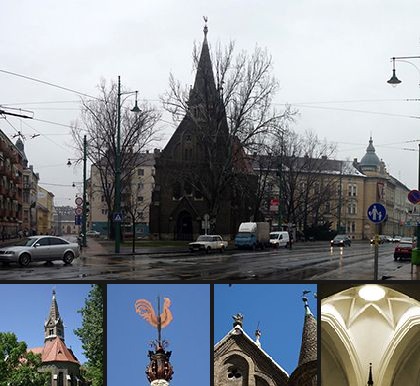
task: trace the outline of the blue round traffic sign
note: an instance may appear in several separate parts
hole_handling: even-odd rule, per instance
[[[375,223],[379,223],[383,222],[386,218],[386,209],[382,204],[378,203],[374,203],[368,207],[367,213],[369,220]]]
[[[411,203],[416,204],[420,202],[420,191],[418,190],[411,190],[408,194],[408,199]]]

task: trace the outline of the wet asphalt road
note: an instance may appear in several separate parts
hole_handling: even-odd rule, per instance
[[[258,251],[228,251],[224,253],[192,254],[187,252],[129,255],[83,257],[75,260],[72,265],[64,265],[61,261],[47,265],[43,263],[31,263],[29,267],[23,268],[13,265],[0,267],[0,281],[38,280],[43,281],[70,280],[96,281],[137,280],[145,281],[154,280],[192,280],[196,281],[207,280],[222,280],[226,281],[251,280],[373,280],[373,262],[374,248],[366,242],[354,242],[351,247],[342,248],[336,247],[330,248],[328,242],[296,243],[292,250],[286,249]],[[409,265],[409,261],[393,261],[394,244],[384,244],[379,247],[379,278],[396,278],[395,274]]]

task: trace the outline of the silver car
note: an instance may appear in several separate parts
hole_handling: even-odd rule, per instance
[[[78,243],[72,243],[62,238],[54,236],[32,236],[23,239],[19,242],[11,246],[4,247],[0,247],[0,262],[10,263],[11,262],[16,262],[24,267],[28,266],[31,261],[45,261],[62,260],[66,264],[71,264],[74,258],[80,257],[80,249]]]

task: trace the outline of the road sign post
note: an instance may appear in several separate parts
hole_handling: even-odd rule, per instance
[[[376,229],[375,236],[374,259],[374,280],[378,280],[378,270],[379,248],[379,224],[383,222],[386,218],[387,214],[386,209],[382,204],[378,203],[374,203],[368,207],[367,213],[368,219],[374,223]]]

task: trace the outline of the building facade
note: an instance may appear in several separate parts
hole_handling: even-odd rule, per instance
[[[385,165],[376,154],[371,137],[366,152],[360,163],[356,158],[352,161],[333,160],[325,157],[318,159],[309,159],[304,157],[296,160],[283,160],[282,175],[282,185],[279,193],[279,179],[276,168],[270,171],[266,201],[262,206],[262,210],[267,221],[271,222],[274,227],[278,227],[278,218],[282,217],[283,225],[291,224],[297,233],[304,232],[305,228],[315,225],[320,226],[329,223],[332,230],[341,233],[347,233],[353,240],[370,239],[376,233],[389,235],[412,236],[415,222],[411,217],[413,206],[408,200],[408,193],[410,189],[387,172]],[[377,202],[381,203],[387,210],[387,219],[378,226],[370,222],[367,215],[367,211],[370,205]],[[254,172],[262,176],[261,163],[254,162]],[[275,197],[282,207],[270,205]],[[279,209],[283,213],[279,217]]]
[[[130,237],[132,234],[133,215],[136,225],[136,238],[149,236],[149,211],[154,184],[155,166],[155,155],[159,152],[156,148],[153,153],[148,151],[137,155],[138,159],[135,163],[136,167],[130,174],[130,175],[121,191],[121,205],[123,212],[123,216],[122,231],[125,237]],[[91,176],[88,183],[88,198],[90,210],[88,214],[88,228],[99,232],[103,235],[108,235],[110,221],[107,202],[107,198],[102,187],[101,177],[98,165],[94,164],[91,168]],[[109,198],[113,202],[113,196]]]
[[[1,130],[0,133],[0,225],[1,239],[5,239],[15,237],[22,226],[22,183],[23,159],[22,155],[18,149]]]
[[[263,350],[260,340],[261,332],[257,329],[255,333],[255,341],[246,333],[243,327],[243,317],[240,313],[235,316],[232,330],[214,346],[214,386],[316,386],[318,377],[317,356],[317,326],[316,319],[310,311],[306,296],[303,296],[305,315],[302,336],[302,342],[298,365],[290,376],[279,364],[274,361],[270,355]]]
[[[36,230],[38,234],[53,234],[54,232],[53,220],[54,204],[54,194],[45,189],[40,186],[38,186],[37,200],[36,204],[37,214],[37,230]]]

